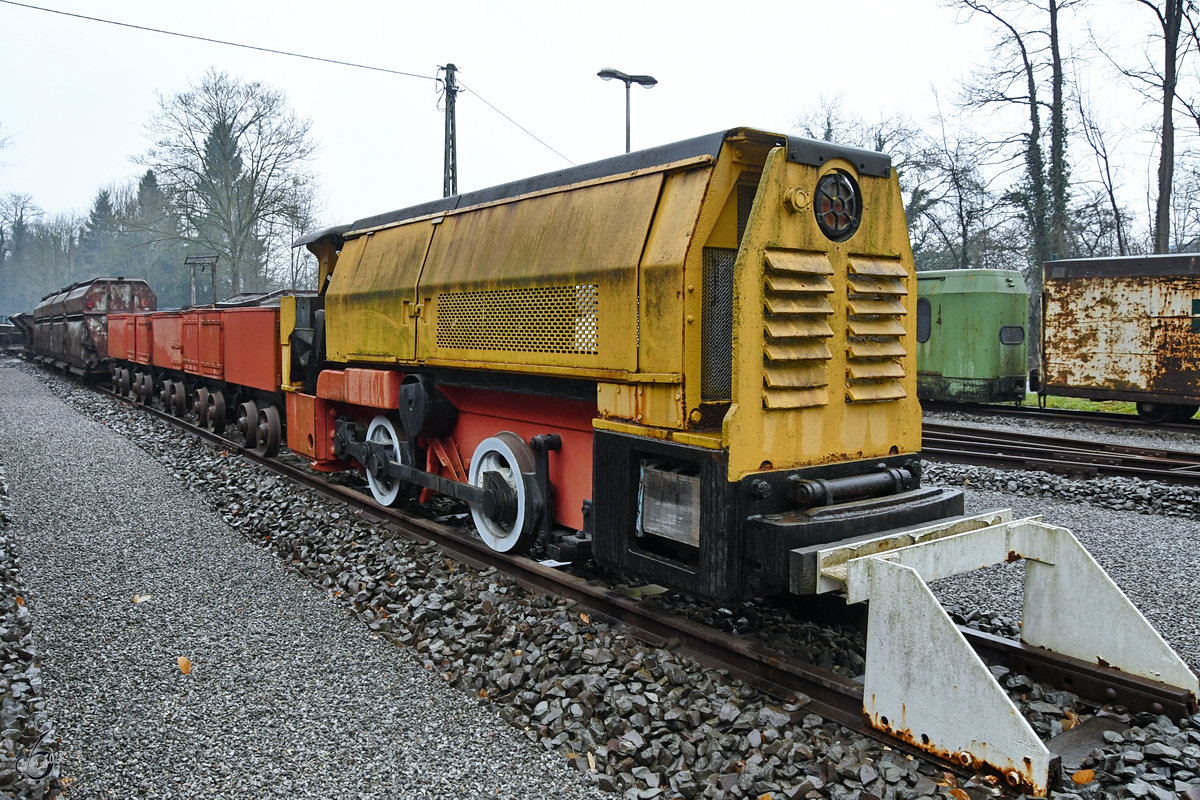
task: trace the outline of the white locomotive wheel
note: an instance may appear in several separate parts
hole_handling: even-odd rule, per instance
[[[373,418],[368,427],[366,441],[384,445],[390,460],[404,464],[400,444],[405,440],[401,438],[394,423],[382,414]],[[375,477],[368,468],[366,475],[371,492],[376,502],[385,507],[397,505],[400,500],[401,490],[405,482],[392,476]]]
[[[470,465],[468,480],[471,485],[481,489],[485,488],[485,478],[488,473],[495,473],[512,491],[515,498],[515,515],[511,521],[497,520],[490,517],[476,504],[471,504],[471,513],[477,531],[489,548],[501,552],[508,552],[529,541],[534,525],[534,507],[521,472],[534,472],[534,456],[527,444],[516,434],[505,431],[482,441],[475,450]]]

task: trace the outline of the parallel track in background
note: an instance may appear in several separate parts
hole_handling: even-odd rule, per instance
[[[1182,422],[1150,423],[1133,414],[1110,412],[1040,408],[1035,405],[990,404],[980,403],[951,403],[922,401],[923,409],[930,412],[960,412],[991,416],[1061,422],[1079,422],[1102,425],[1121,429],[1200,434],[1200,418],[1195,418]]]
[[[370,496],[328,481],[327,476],[265,456],[244,445],[154,407],[142,405],[103,389],[98,391],[214,443],[328,499],[352,508],[357,514],[405,538],[422,543],[432,542],[449,556],[482,570],[497,569],[532,591],[570,599],[593,614],[624,625],[634,637],[654,646],[678,646],[707,667],[722,669],[782,701],[797,700],[803,703],[792,715],[795,720],[810,712],[965,778],[975,774],[973,770],[882,733],[866,724],[863,714],[863,688],[857,681],[800,661],[793,656],[770,649],[760,641],[723,632],[660,608],[645,606],[608,587],[522,556],[494,551],[476,537],[434,521],[377,505]],[[1040,681],[1066,688],[1087,699],[1176,716],[1188,714],[1188,697],[1184,691],[961,626],[962,633],[985,659]]]
[[[1119,476],[1189,485],[1200,485],[1200,453],[1154,448],[1148,448],[1033,434],[1022,431],[1005,431],[984,429],[974,425],[933,423],[925,422],[922,429],[922,453],[930,460],[1013,469],[1033,470],[1075,477]]]

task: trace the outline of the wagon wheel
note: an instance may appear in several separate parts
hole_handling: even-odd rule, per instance
[[[471,460],[468,483],[479,488],[492,491],[498,500],[493,508],[485,509],[479,504],[471,504],[471,514],[477,530],[483,540],[491,549],[502,552],[525,549],[531,544],[536,517],[533,498],[522,473],[532,473],[534,469],[534,455],[528,445],[516,434],[505,431],[485,440],[478,445]]]
[[[120,394],[121,378],[120,380],[121,370],[119,367],[113,367],[110,376],[110,382],[112,390],[115,394]]]
[[[259,410],[257,416],[257,451],[264,456],[271,457],[278,453],[281,439],[281,420],[277,409],[270,405]]]
[[[148,373],[142,374],[142,383],[143,405],[152,406],[154,393],[153,388],[153,377]]]
[[[198,425],[205,428],[208,426],[209,392],[206,388],[202,387],[195,390],[192,411],[196,415]]]
[[[236,428],[243,435],[245,446],[251,448],[256,447],[258,428],[257,424],[258,410],[254,401],[248,401],[241,404],[238,409],[236,421]]]
[[[161,385],[159,395],[159,399],[161,400],[163,407],[167,412],[171,411],[174,394],[173,387],[173,381],[169,380],[164,380]]]
[[[223,390],[214,390],[207,396],[207,409],[205,413],[205,425],[216,433],[220,434],[224,432],[226,425],[226,410]]]
[[[119,392],[124,396],[128,396],[131,389],[131,377],[129,369],[123,367],[120,371],[120,383]]]
[[[172,410],[175,416],[182,418],[186,418],[189,408],[185,384],[181,380],[173,383],[172,400],[173,405]]]
[[[1172,421],[1177,422],[1186,422],[1192,418],[1200,407],[1193,405],[1177,405],[1172,407]]]
[[[1138,416],[1142,419],[1152,424],[1160,424],[1168,421],[1172,416],[1173,408],[1170,404],[1159,403],[1139,402],[1136,406]]]

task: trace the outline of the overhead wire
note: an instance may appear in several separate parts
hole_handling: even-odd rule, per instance
[[[498,108],[477,92],[459,81],[458,85],[461,90],[470,92],[482,102],[502,117],[548,149],[573,166],[577,165],[576,163],[514,120]]]
[[[0,0],[2,4],[125,28],[214,44],[354,68],[438,82],[438,76],[433,76],[294,52],[207,37],[102,18],[10,0]],[[571,164],[575,163],[506,114],[482,96],[460,83],[460,89],[471,92],[490,108],[534,140]]]
[[[309,55],[288,51],[223,40],[145,26],[38,6],[13,0],[0,0],[0,3],[48,13],[148,32],[172,36],[226,46],[251,50],[356,68],[428,80],[435,80],[434,76],[422,75],[415,73]]]

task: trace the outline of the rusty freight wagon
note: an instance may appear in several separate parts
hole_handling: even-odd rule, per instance
[[[101,277],[72,285],[46,295],[33,312],[33,351],[37,360],[81,376],[95,377],[104,374],[109,356],[107,315],[125,312],[152,311],[156,306],[156,295],[143,279]]]
[[[1042,301],[1043,317],[1041,342],[1042,366],[1039,394],[1136,402],[1139,416],[1153,422],[1189,419],[1200,407],[1200,254],[1062,260],[1045,263]]]

